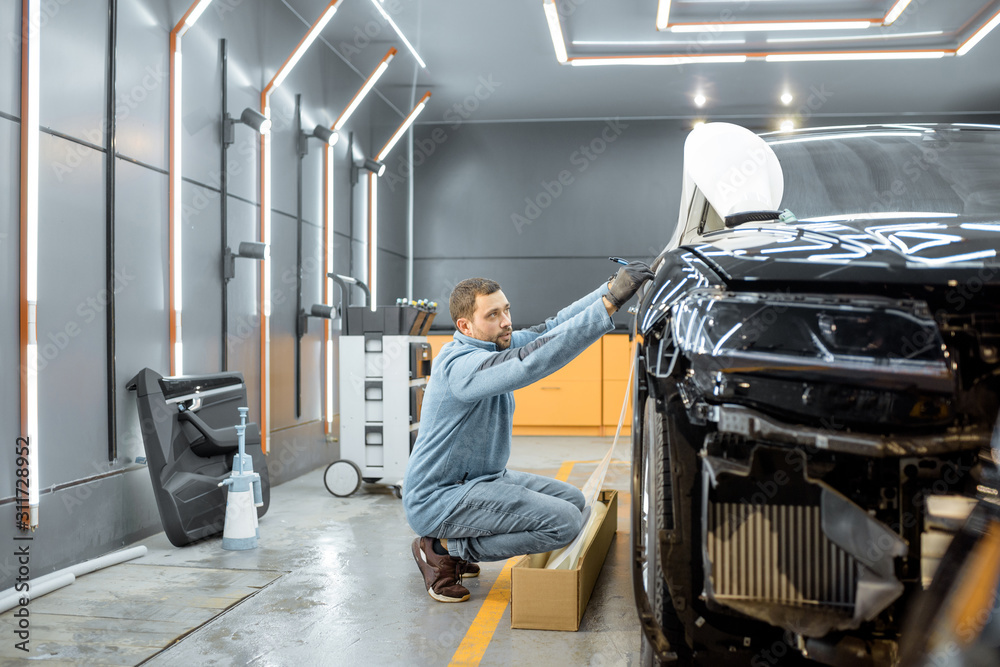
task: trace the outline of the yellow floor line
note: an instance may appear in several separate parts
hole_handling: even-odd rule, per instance
[[[509,603],[511,584],[511,568],[520,556],[508,559],[475,618],[449,664],[450,667],[470,667],[479,665],[490,643],[498,625]]]
[[[507,560],[461,643],[449,663],[449,667],[475,667],[479,665],[490,643],[498,625],[510,601],[511,577],[511,569],[520,556]],[[556,480],[567,481],[575,464],[582,461],[564,461],[556,475]]]
[[[562,481],[567,481],[572,470],[577,461],[565,461],[561,466],[556,475],[555,479]]]

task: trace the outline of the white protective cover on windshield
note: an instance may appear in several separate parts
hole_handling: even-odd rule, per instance
[[[717,122],[704,124],[693,129],[685,141],[683,161],[683,180],[679,219],[668,248],[678,244],[696,187],[704,193],[708,201],[721,217],[751,211],[778,210],[783,194],[783,175],[777,156],[764,140],[746,128],[728,123]]]

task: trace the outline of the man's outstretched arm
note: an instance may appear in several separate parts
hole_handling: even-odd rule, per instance
[[[609,315],[613,314],[624,302],[628,301],[642,283],[652,278],[653,274],[648,265],[642,262],[630,262],[627,266],[623,266],[607,283],[603,284],[597,289],[562,309],[554,316],[536,326],[514,332],[512,339],[512,347],[524,345],[580,313],[595,301],[603,298],[610,304]]]

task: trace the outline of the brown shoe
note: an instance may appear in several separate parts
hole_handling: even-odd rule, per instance
[[[480,573],[480,567],[478,564],[463,560],[459,560],[457,564],[457,572],[461,578],[467,578],[478,577]]]
[[[425,537],[418,537],[413,541],[411,550],[424,579],[426,590],[431,597],[440,602],[462,602],[468,600],[470,596],[469,590],[460,584],[461,577],[458,572],[458,564],[462,561],[449,555],[440,555],[433,551],[433,538]]]

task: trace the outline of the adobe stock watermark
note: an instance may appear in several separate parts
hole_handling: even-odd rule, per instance
[[[425,137],[414,139],[412,163],[401,154],[397,156],[396,166],[388,172],[382,180],[392,192],[397,185],[410,177],[414,168],[422,165],[440,146],[448,141],[450,134],[444,128],[437,126]],[[448,129],[454,131],[470,118],[503,84],[491,74],[479,75],[477,84],[471,93],[461,100],[454,103],[442,114],[442,119],[449,123]]]
[[[569,155],[568,161],[576,170],[564,169],[559,171],[551,181],[544,179],[540,182],[541,190],[533,197],[524,197],[525,206],[522,213],[516,212],[511,214],[511,221],[518,234],[523,233],[524,227],[532,225],[577,179],[583,173],[619,138],[628,125],[617,118],[606,121],[605,126],[598,135],[586,143],[581,145]]]

